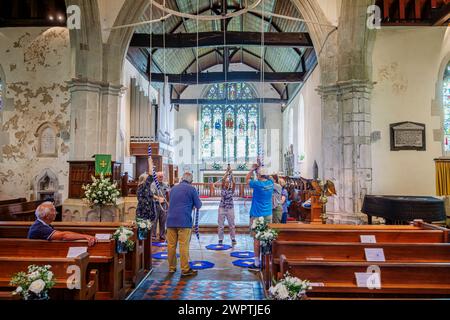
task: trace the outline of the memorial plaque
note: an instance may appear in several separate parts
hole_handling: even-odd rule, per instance
[[[391,146],[391,151],[409,150],[424,151],[426,150],[425,131],[425,124],[416,123],[412,122],[401,122],[401,123],[390,124]]]
[[[53,128],[49,126],[42,128],[38,136],[39,142],[39,152],[38,156],[41,157],[57,157],[57,147],[56,134]]]

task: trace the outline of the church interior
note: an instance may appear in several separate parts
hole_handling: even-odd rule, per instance
[[[16,0],[0,2],[0,300],[226,300],[449,299],[450,291],[450,0]],[[172,226],[173,217],[188,193],[191,188],[202,207],[189,203],[189,227]],[[257,209],[261,198],[256,183],[271,183],[270,222]],[[37,240],[29,235],[39,221],[41,233],[51,227],[49,235]],[[303,280],[300,291],[292,293],[286,282]],[[26,281],[27,274],[47,276],[49,280]],[[183,248],[180,228],[190,232]],[[170,231],[179,231],[173,250]],[[190,270],[183,270],[186,248]],[[180,261],[182,269],[173,269],[172,261]],[[56,212],[47,224],[48,212]],[[279,208],[283,218],[275,219]]]

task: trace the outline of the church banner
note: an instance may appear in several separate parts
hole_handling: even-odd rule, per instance
[[[95,155],[95,175],[100,175],[102,172],[104,176],[107,176],[112,174],[111,164],[112,156],[110,155]]]

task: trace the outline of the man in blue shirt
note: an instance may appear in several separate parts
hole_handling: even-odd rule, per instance
[[[68,241],[83,240],[87,240],[89,246],[93,246],[96,242],[96,238],[89,235],[65,231],[59,231],[54,229],[51,224],[55,219],[57,213],[53,203],[49,202],[45,202],[38,206],[35,212],[36,218],[37,218],[35,222],[30,228],[28,234],[28,239],[41,240],[53,240]]]
[[[263,217],[270,224],[272,221],[272,199],[274,187],[274,183],[269,179],[267,171],[264,167],[258,168],[258,164],[254,164],[251,170],[246,177],[246,182],[253,191],[252,202],[250,212],[250,229],[255,218]],[[258,240],[254,240],[255,263],[255,267],[259,269],[260,263],[259,259],[260,245]]]
[[[180,261],[182,276],[196,275],[197,271],[192,270],[189,265],[189,248],[192,228],[193,224],[192,219],[192,211],[194,207],[200,209],[202,205],[197,190],[191,185],[193,178],[191,173],[187,172],[183,174],[181,183],[173,187],[170,192],[169,208],[167,218],[167,233],[166,237],[168,245],[168,252],[169,272],[172,273],[176,272],[177,261],[176,254],[177,245],[179,242],[180,248]]]

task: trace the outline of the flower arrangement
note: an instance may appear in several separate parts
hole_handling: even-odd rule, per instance
[[[84,200],[89,203],[91,208],[96,207],[100,207],[110,205],[116,205],[118,197],[120,196],[120,192],[118,188],[116,183],[111,183],[110,179],[104,177],[102,173],[99,178],[92,176],[92,183],[88,185],[83,185],[83,189],[85,192],[84,196],[85,196]]]
[[[243,163],[243,164],[238,165],[237,170],[240,171],[246,171],[248,170],[247,163]]]
[[[50,265],[41,266],[29,265],[27,273],[23,272],[19,272],[14,274],[9,284],[17,287],[15,291],[11,294],[16,295],[20,294],[24,300],[48,300],[48,292],[55,284],[54,273],[50,271],[51,267]]]
[[[220,163],[214,162],[212,166],[213,169],[216,170],[220,170],[222,169],[222,165],[218,164]]]
[[[149,220],[148,219],[136,218],[136,219],[135,223],[138,229],[138,236],[139,240],[143,240],[147,239],[147,235],[152,226],[152,222]]]
[[[136,218],[136,224],[139,229],[141,229],[150,230],[152,226],[152,222],[149,220],[148,219]]]
[[[252,231],[255,232],[255,239],[259,240],[265,248],[271,245],[274,240],[276,240],[279,231],[269,228],[267,221],[262,217],[258,218],[253,220],[252,227]]]
[[[125,253],[134,249],[134,242],[130,239],[134,234],[134,233],[131,229],[121,226],[115,231],[115,232],[112,237],[116,240],[116,248],[118,253]]]
[[[278,282],[274,281],[273,286],[269,288],[269,294],[271,299],[276,300],[300,300],[306,297],[306,291],[311,289],[310,282],[306,280],[301,280],[296,277],[292,277],[289,273],[285,273],[284,278]]]

